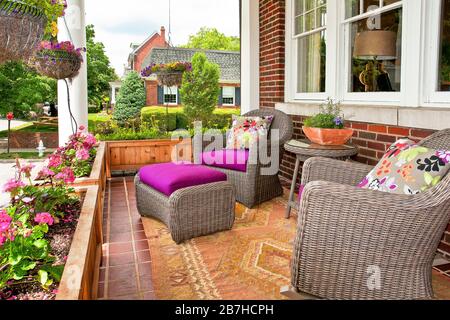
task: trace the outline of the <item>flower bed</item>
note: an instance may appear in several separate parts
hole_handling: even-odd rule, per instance
[[[18,161],[16,178],[8,181],[2,191],[11,193],[10,205],[0,211],[0,299],[19,300],[49,300],[57,298],[86,299],[95,298],[95,290],[101,254],[101,240],[102,206],[99,187],[95,186],[77,192],[72,188],[66,186],[67,175],[63,174],[53,176],[39,185],[32,185],[31,172],[33,165],[21,165]],[[64,289],[59,294],[59,288]],[[78,268],[76,273],[74,265]]]

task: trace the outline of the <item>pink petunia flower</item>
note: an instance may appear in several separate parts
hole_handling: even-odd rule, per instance
[[[0,231],[1,233],[5,232],[9,229],[12,219],[6,212],[5,210],[1,210],[0,213]]]
[[[48,213],[40,213],[38,214],[37,214],[34,220],[37,223],[41,225],[44,224],[48,224],[46,225],[52,226],[54,222],[54,220],[52,216]]]

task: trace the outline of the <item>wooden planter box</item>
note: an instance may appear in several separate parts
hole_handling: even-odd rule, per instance
[[[71,247],[56,297],[57,300],[93,300],[97,298],[97,294],[100,264],[102,255],[102,217],[103,211],[102,194],[100,186],[96,185],[77,190],[84,195],[83,203],[79,220],[73,239]]]
[[[106,158],[106,143],[101,141],[97,149],[97,154],[94,162],[91,173],[89,177],[81,178],[77,178],[72,185],[75,187],[79,187],[95,185],[99,185],[102,192],[105,190],[107,178],[106,177],[106,165],[107,167]]]
[[[163,140],[153,140],[131,141],[112,141],[106,142],[106,174],[107,178],[111,178],[112,171],[136,171],[145,165],[152,164],[169,162],[174,159],[177,161],[191,161],[192,157],[192,150],[191,139],[185,139],[182,141],[175,141],[168,139]]]

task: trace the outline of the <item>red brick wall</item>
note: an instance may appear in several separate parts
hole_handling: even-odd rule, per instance
[[[165,38],[165,30],[162,26],[160,33],[161,34],[156,34],[144,44],[142,48],[138,51],[135,58],[134,69],[136,72],[140,73],[142,69],[143,68],[142,63],[144,60],[149,54],[153,48],[163,48],[168,46],[168,45]]]
[[[285,0],[259,0],[260,7],[259,11],[260,17],[260,106],[274,108],[276,103],[284,101],[285,55]]]
[[[42,140],[46,148],[52,148],[54,149],[59,147],[58,132],[44,133],[39,133],[17,132],[12,132],[10,136],[10,147],[14,149],[35,149],[39,146],[39,142]]]
[[[145,81],[146,87],[146,106],[154,106],[158,105],[158,92],[157,87],[158,89],[158,85],[157,81]]]

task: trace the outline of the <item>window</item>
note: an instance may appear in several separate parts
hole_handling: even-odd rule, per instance
[[[325,92],[326,56],[326,23],[327,5],[326,0],[296,0],[294,10],[295,14],[294,21],[294,38],[296,42],[297,50],[297,77],[296,93],[314,93]]]
[[[235,106],[235,87],[223,87],[222,90],[222,97],[223,105],[226,106]]]
[[[164,104],[175,105],[177,105],[178,88],[176,86],[172,87],[170,87],[164,86]]]
[[[385,92],[401,92],[402,46],[402,7],[384,10],[386,6],[395,3],[400,3],[400,1],[380,1],[378,0],[364,1],[346,0],[346,17],[348,18],[345,22],[346,31],[350,41],[349,46],[350,50],[345,53],[350,61],[347,68],[348,80],[347,92],[354,93]]]
[[[450,0],[442,0],[441,10],[440,25],[440,35],[439,66],[438,71],[439,69],[438,79],[439,77],[438,87],[438,91],[450,91]]]

